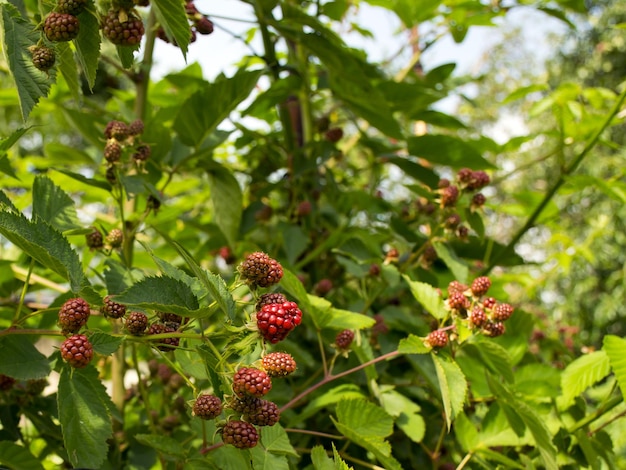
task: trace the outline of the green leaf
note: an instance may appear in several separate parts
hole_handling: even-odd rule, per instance
[[[424,339],[413,334],[411,334],[406,338],[400,340],[398,347],[398,351],[402,354],[426,354],[430,352],[432,348],[427,347],[424,343]]]
[[[465,413],[459,413],[455,421],[454,430],[457,440],[465,452],[473,452],[479,444],[479,433]]]
[[[166,276],[158,277],[147,277],[135,283],[131,287],[121,294],[114,296],[115,301],[126,305],[130,307],[142,309],[150,309],[178,314],[184,317],[201,318],[208,316],[212,311],[208,308],[200,308],[199,303],[190,286],[179,280]]]
[[[80,102],[82,97],[81,88],[79,81],[79,74],[74,54],[68,43],[57,43],[55,47],[56,53],[56,61],[58,70],[65,81],[72,96],[76,102]]]
[[[29,127],[27,128],[19,128],[12,132],[9,136],[5,138],[0,140],[0,155],[4,155],[14,144],[18,142],[21,137],[28,131],[32,128]]]
[[[228,241],[229,245],[234,246],[237,240],[243,209],[243,194],[238,182],[231,172],[222,166],[217,164],[213,164],[208,171],[210,190],[210,196],[214,211],[214,220]]]
[[[29,450],[10,441],[0,441],[0,464],[12,469],[44,470],[44,468],[40,461],[31,454]]]
[[[231,79],[220,75],[213,83],[208,84],[188,98],[182,105],[181,109],[174,122],[174,127],[182,142],[187,145],[196,147],[203,141],[205,137],[213,132],[216,128],[252,91],[262,73],[262,70],[250,71],[239,70]]]
[[[315,470],[334,470],[335,466],[332,459],[328,456],[325,450],[322,446],[319,445],[312,448],[311,453],[311,459],[313,466]]]
[[[135,52],[139,49],[140,45],[132,46],[125,46],[117,45],[116,48],[117,54],[124,69],[130,69],[134,65],[135,59]]]
[[[303,312],[303,314],[310,314],[312,310],[312,306],[305,288],[297,276],[287,269],[283,268],[283,278],[281,279],[280,286],[291,296],[297,301],[299,307]]]
[[[95,352],[101,355],[107,356],[113,354],[120,346],[123,343],[124,339],[123,337],[117,337],[109,335],[105,333],[100,332],[96,332],[89,337],[89,340],[91,343]]]
[[[510,383],[514,383],[514,377],[510,358],[507,350],[501,346],[491,341],[477,341],[470,343],[466,343],[463,347],[471,357],[476,357],[478,354],[482,359],[483,363],[495,374],[502,376],[504,380]]]
[[[422,136],[411,137],[407,139],[408,150],[411,155],[425,159],[433,163],[441,165],[446,165],[455,168],[469,167],[475,169],[495,168],[494,166],[482,157],[475,147],[463,140],[452,136],[446,135],[427,134]]]
[[[358,330],[372,327],[376,323],[374,319],[360,313],[357,313],[342,309],[330,308],[328,311],[329,319],[325,325],[326,328],[339,330],[348,329]]]
[[[273,454],[264,449],[260,446],[257,446],[249,451],[252,458],[252,462],[254,470],[289,470],[289,464],[286,456]],[[266,429],[266,427],[261,429]]]
[[[622,395],[626,400],[626,340],[613,335],[606,335],[603,340],[603,349],[608,357],[610,365],[618,383],[622,393]]]
[[[108,410],[108,404],[110,400],[103,385],[98,378],[98,372],[92,365],[82,369],[73,369],[65,365],[60,372],[57,397],[59,416],[63,434],[64,445],[71,463],[76,467],[99,468],[106,458],[108,450],[107,440],[112,437],[112,425]]]
[[[57,169],[57,171],[71,178],[87,185],[94,188],[98,188],[108,192],[111,190],[111,185],[106,181],[87,177],[78,173],[75,173],[68,170],[62,169]]]
[[[575,398],[582,393],[589,387],[609,375],[611,366],[609,357],[604,349],[580,357],[571,362],[561,374],[562,402],[562,406],[568,407],[573,403]]]
[[[14,378],[20,380],[27,380],[40,379],[48,376],[51,370],[47,359],[44,355],[40,353],[32,343],[30,336],[26,335],[8,335],[0,337],[0,373]]]
[[[59,231],[71,230],[81,226],[78,223],[77,215],[72,198],[59,187],[54,184],[48,177],[40,175],[35,178],[33,185],[33,219],[38,217],[47,222]]]
[[[259,428],[260,430],[260,439],[263,446],[267,451],[277,454],[290,455],[297,457],[299,455],[292,446],[286,432],[280,424],[277,424],[273,426],[267,426]]]
[[[319,412],[322,409],[331,407],[341,400],[363,398],[365,398],[362,392],[358,386],[353,384],[343,384],[328,390],[321,395],[311,400],[303,410],[291,418],[289,422],[290,427],[305,420]]]
[[[5,193],[1,190],[0,191],[0,211],[4,211],[15,212],[19,213],[19,211]]]
[[[46,222],[40,220],[30,221],[20,214],[0,212],[0,234],[4,235],[9,241],[43,265],[70,281],[71,290],[76,293],[80,291],[83,283],[84,277],[81,264],[77,254],[71,247],[66,238]]]
[[[421,409],[417,404],[404,395],[394,390],[384,391],[381,397],[381,403],[385,411],[391,415],[395,419],[395,423],[412,441],[417,443],[421,442],[424,436],[426,427],[424,420],[420,413]]]
[[[40,33],[34,29],[30,22],[22,18],[16,7],[9,3],[0,3],[0,44],[12,78],[18,93],[22,118],[25,122],[40,98],[47,96],[56,76],[55,68],[50,69],[47,73],[39,70],[34,66],[29,48],[37,43],[40,38]]]
[[[90,90],[92,90],[94,86],[96,78],[100,55],[100,45],[101,41],[100,34],[100,25],[97,17],[93,9],[85,9],[79,15],[80,27],[78,36],[74,41],[78,61],[85,76]]]
[[[155,13],[159,23],[163,28],[167,37],[174,40],[185,58],[191,38],[191,31],[183,3],[176,0],[151,0],[151,6]]]
[[[407,275],[403,275],[403,276],[416,300],[435,318],[440,320],[446,317],[448,313],[445,309],[443,300],[440,293],[435,288],[428,284],[421,282],[411,280]]]
[[[277,80],[264,92],[259,95],[246,110],[242,111],[242,116],[251,116],[261,118],[269,111],[274,109],[274,107],[281,104],[297,91],[301,85],[301,79],[295,75],[288,75],[287,77]]]
[[[459,258],[452,248],[445,244],[437,242],[432,243],[438,256],[446,265],[450,269],[457,280],[462,283],[466,283],[469,273],[469,269],[464,261]]]
[[[163,435],[138,434],[133,437],[142,444],[155,449],[160,453],[183,459],[186,454],[184,447],[179,441],[171,437]]]
[[[466,379],[463,373],[457,364],[451,360],[440,357],[436,354],[431,354],[435,367],[443,402],[448,430],[449,430],[453,419],[463,410],[463,405],[466,398],[468,388]]]

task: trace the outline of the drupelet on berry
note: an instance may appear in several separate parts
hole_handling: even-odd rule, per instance
[[[290,354],[282,352],[271,352],[262,357],[261,361],[263,370],[271,377],[284,377],[294,372],[297,366],[295,360]]]
[[[266,253],[260,252],[254,252],[247,256],[245,260],[239,265],[238,270],[242,278],[249,284],[253,286],[268,287],[277,283],[282,279],[283,273],[283,269],[279,262],[269,257]]]
[[[447,332],[443,330],[434,330],[427,336],[426,341],[432,348],[442,348],[447,345],[449,340]]]
[[[255,368],[249,367],[240,367],[234,375],[233,380],[233,392],[239,397],[243,397],[247,395],[259,398],[265,395],[271,390],[272,386],[271,378],[269,376],[265,371]]]
[[[295,302],[287,302],[280,304],[269,304],[264,306],[256,313],[257,326],[264,339],[274,344],[284,340],[293,329],[301,323],[302,313]]]
[[[86,366],[91,362],[93,355],[93,349],[92,345],[86,336],[81,334],[77,334],[66,339],[61,346],[61,355],[64,361],[65,361],[71,366],[75,368],[82,368]]]
[[[90,314],[90,306],[83,298],[73,298],[66,301],[60,308],[58,316],[58,323],[64,333],[76,333],[86,324]]]
[[[219,397],[209,394],[201,394],[196,398],[192,409],[194,416],[207,420],[213,419],[220,415],[222,411],[222,403]]]
[[[256,447],[259,439],[259,435],[254,425],[243,421],[231,420],[226,423],[221,430],[222,439],[225,444],[229,444],[241,449]]]

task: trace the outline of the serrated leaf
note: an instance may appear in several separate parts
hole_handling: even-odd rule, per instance
[[[76,467],[99,468],[106,458],[108,449],[107,440],[113,436],[112,427],[107,404],[110,400],[103,385],[98,378],[98,372],[92,365],[82,369],[72,369],[68,366],[64,366],[61,370],[59,380],[57,398],[59,415],[65,448],[72,464]]]
[[[466,378],[458,365],[450,359],[445,359],[435,354],[431,354],[435,367],[443,402],[448,430],[450,429],[451,423],[458,413],[462,411],[468,390]]]
[[[54,184],[47,176],[40,175],[35,178],[33,185],[33,218],[38,217],[47,222],[61,232],[73,229],[79,227],[77,215],[72,198],[59,187]]]
[[[363,398],[365,398],[360,388],[354,384],[344,384],[330,389],[321,395],[312,399],[303,410],[291,418],[289,422],[290,427],[307,419],[325,408],[331,407],[341,400]]]
[[[322,446],[319,445],[312,448],[311,453],[311,459],[313,466],[315,470],[335,470],[335,466],[333,461],[327,454],[325,450]]]
[[[117,54],[124,69],[130,69],[134,65],[135,59],[135,52],[139,49],[140,45],[132,46],[123,46],[117,45],[116,48]]]
[[[178,314],[184,317],[197,318],[203,318],[211,314],[211,309],[207,308],[200,308],[198,300],[189,286],[180,280],[165,276],[158,277],[149,277],[135,283],[123,293],[112,297],[115,301],[131,307],[143,309],[150,309]]]
[[[12,132],[9,136],[5,138],[0,140],[0,155],[5,154],[27,131],[31,129],[30,127],[26,128],[19,128]]]
[[[182,142],[190,146],[196,147],[203,141],[205,137],[213,132],[216,128],[251,92],[262,73],[262,70],[250,71],[239,70],[233,77],[229,78],[222,76],[217,78],[213,83],[209,83],[191,96],[182,104],[181,109],[174,122],[174,127]]]
[[[0,441],[0,464],[9,468],[14,469],[43,470],[44,468],[37,458],[32,455],[29,450],[10,441]]]
[[[13,203],[5,193],[1,190],[0,191],[0,210],[3,211],[15,212],[18,213],[19,211]]]
[[[55,170],[69,177],[87,185],[94,188],[98,188],[108,192],[111,190],[111,185],[106,181],[93,178],[89,178],[81,174],[73,172],[63,169],[57,169]]]
[[[478,341],[473,343],[467,344],[464,347],[471,356],[480,355],[485,365],[495,374],[502,376],[507,382],[512,383],[514,382],[514,377],[510,358],[507,350],[495,343],[490,341]]]
[[[57,43],[55,48],[56,52],[56,57],[57,69],[65,81],[72,96],[76,102],[80,102],[82,97],[81,88],[79,80],[79,74],[74,54],[68,43]]]
[[[331,308],[327,311],[330,317],[328,321],[326,322],[325,327],[331,329],[336,329],[340,330],[347,329],[358,330],[372,327],[375,323],[375,319],[362,314],[341,309]]]
[[[51,370],[47,358],[36,349],[28,335],[7,335],[0,337],[0,373],[14,378],[20,380],[27,380],[40,379],[48,376]]]
[[[147,446],[155,449],[160,453],[175,457],[184,458],[186,453],[181,443],[177,440],[168,436],[148,434],[138,434],[133,437],[141,443]]]
[[[446,265],[450,269],[457,280],[462,283],[467,283],[469,273],[469,269],[465,262],[458,257],[451,247],[442,243],[434,242],[433,245],[438,256]]]
[[[283,267],[283,276],[280,283],[281,288],[283,289],[292,297],[297,301],[299,307],[303,312],[303,314],[310,314],[312,309],[308,294],[303,284],[293,272]]]
[[[575,398],[582,393],[589,387],[606,377],[610,372],[611,367],[609,357],[604,349],[581,356],[568,365],[561,375],[562,401],[563,406],[568,407],[573,403]]]
[[[151,0],[151,6],[155,13],[160,26],[163,28],[167,37],[174,40],[185,58],[191,38],[191,31],[187,15],[185,11],[184,4],[176,0]]]
[[[433,163],[449,166],[456,168],[469,167],[475,169],[495,168],[494,166],[482,157],[475,147],[465,141],[453,136],[445,135],[428,134],[421,136],[411,137],[407,139],[408,152],[413,156],[423,158]]]
[[[100,45],[101,41],[100,32],[100,25],[97,17],[92,9],[86,9],[79,14],[80,27],[78,37],[73,41],[76,48],[76,53],[78,61],[85,76],[90,90],[92,90],[95,83],[100,56]]]
[[[104,276],[107,289],[107,292],[112,295],[121,293],[132,286],[136,282],[128,268],[118,261],[109,257],[105,262],[106,269],[104,271]]]
[[[214,220],[228,241],[229,245],[234,246],[237,241],[243,208],[243,194],[240,185],[232,173],[225,168],[217,164],[211,166],[208,170],[209,183],[210,187],[210,196],[214,212]]]
[[[446,317],[448,313],[445,309],[443,300],[439,292],[435,288],[428,284],[421,282],[412,280],[406,275],[403,276],[416,300],[435,318],[440,320]]]
[[[124,341],[123,337],[117,337],[109,335],[105,333],[100,332],[96,332],[89,337],[89,340],[91,343],[95,352],[101,355],[107,356],[113,354],[120,346]]]
[[[421,442],[424,436],[426,427],[424,420],[420,413],[421,409],[417,404],[402,394],[394,390],[383,392],[381,402],[383,409],[393,417],[395,421],[395,425],[401,429],[410,440],[417,443]]]
[[[293,447],[290,442],[287,434],[280,424],[275,425],[270,427],[266,426],[260,428],[260,436],[261,442],[267,451],[278,454],[287,454],[295,456],[299,456]]]
[[[63,235],[45,222],[40,220],[30,221],[20,214],[0,212],[0,234],[4,235],[8,240],[30,256],[46,267],[69,280],[72,292],[80,292],[84,278],[81,264],[77,254]]]
[[[55,81],[56,73],[54,67],[47,72],[40,71],[34,66],[29,48],[37,43],[40,38],[40,33],[34,29],[30,22],[22,18],[16,7],[9,3],[0,3],[0,44],[12,78],[18,93],[22,118],[25,122],[40,98],[47,96],[52,85]]]
[[[289,470],[289,464],[286,456],[273,454],[265,450],[261,446],[257,446],[249,451],[252,457],[252,462],[254,470]],[[266,429],[266,427],[261,429]]]
[[[222,446],[208,454],[210,461],[214,464],[213,468],[221,470],[252,470],[250,451],[243,451],[232,446]]]
[[[430,352],[433,349],[428,347],[424,344],[424,339],[413,334],[411,334],[406,338],[400,340],[398,347],[398,351],[402,354],[425,354]]]
[[[603,349],[608,357],[612,371],[615,375],[618,384],[622,392],[622,396],[626,399],[626,340],[613,335],[606,335],[603,340]]]

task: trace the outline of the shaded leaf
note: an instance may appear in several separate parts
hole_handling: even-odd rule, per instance
[[[469,273],[469,269],[466,263],[458,257],[458,255],[454,252],[452,248],[445,244],[437,242],[433,242],[433,246],[436,251],[438,256],[446,265],[450,269],[457,280],[462,283],[467,283]]]
[[[73,42],[76,49],[76,56],[87,81],[88,86],[91,91],[94,88],[100,56],[100,45],[101,41],[100,32],[100,25],[94,10],[90,8],[86,8],[79,14],[78,18],[80,22],[79,34]]]
[[[478,341],[470,343],[466,343],[464,347],[470,356],[480,355],[484,364],[495,374],[502,376],[507,382],[512,383],[514,382],[514,377],[510,358],[507,350],[501,346],[491,341]]]
[[[222,166],[214,163],[208,170],[210,189],[210,196],[214,211],[214,220],[228,241],[229,245],[234,246],[238,237],[239,228],[243,209],[243,194],[238,182],[231,172]]]
[[[133,437],[142,444],[155,449],[160,453],[179,458],[184,458],[186,454],[183,446],[179,441],[171,437],[163,435],[145,434],[138,434]]]
[[[411,137],[407,140],[408,150],[411,155],[423,158],[434,163],[441,165],[446,165],[456,168],[469,167],[475,169],[495,168],[494,166],[482,157],[480,153],[468,142],[452,136],[446,135],[427,134],[427,135]]]
[[[27,335],[8,335],[0,337],[0,373],[14,378],[20,380],[27,380],[40,379],[46,377],[50,374],[50,366],[46,357],[38,351],[32,343],[31,337]]]
[[[39,470],[43,470],[44,468],[37,458],[34,457],[27,448],[18,445],[9,441],[0,441],[0,464],[7,466],[9,468],[18,469]]]
[[[38,217],[47,222],[59,231],[64,231],[73,229],[79,227],[76,210],[72,198],[46,176],[38,175],[35,179],[33,185],[33,218]]]

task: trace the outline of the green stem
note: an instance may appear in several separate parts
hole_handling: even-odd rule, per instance
[[[488,266],[482,273],[487,274],[504,258],[512,251],[520,240],[536,223],[539,217],[561,187],[565,182],[567,176],[574,172],[598,142],[602,134],[609,126],[614,118],[619,112],[626,98],[626,87],[619,96],[614,106],[603,123],[598,129],[588,142],[584,148],[569,165],[564,167],[558,179],[547,192],[542,200],[524,224],[505,247],[497,251]]]
[[[597,410],[578,421],[572,427],[567,430],[568,434],[572,434],[576,431],[588,425],[599,418],[612,409],[618,405],[623,402],[623,397],[619,394],[614,396],[600,406]]]
[[[30,262],[28,270],[20,296],[18,305],[13,318],[12,324],[18,323],[21,313],[22,308],[24,304],[25,297],[28,290],[28,287],[30,283],[30,279],[34,268],[35,262],[34,258],[31,258],[31,262]]]
[[[153,58],[156,35],[156,17],[153,9],[151,9],[147,20],[144,51],[141,67],[141,72],[136,83],[136,97],[134,109],[134,113],[137,119],[145,119],[148,91],[153,63]]]
[[[125,390],[124,379],[126,370],[125,357],[125,347],[123,344],[112,356],[111,370],[112,390],[112,400],[120,412],[120,416],[124,417],[124,412],[126,389]],[[113,333],[120,334],[120,325],[117,323],[113,323]],[[123,423],[119,423],[122,429],[123,427]]]
[[[134,365],[137,375],[138,384],[137,384],[140,395],[146,410],[149,410],[150,408],[149,396],[145,385],[142,380],[139,364],[138,356],[137,351],[135,344],[131,344],[131,348]],[[153,434],[158,434],[158,429],[156,419],[152,414],[148,412],[147,414],[148,422],[150,428]]]

